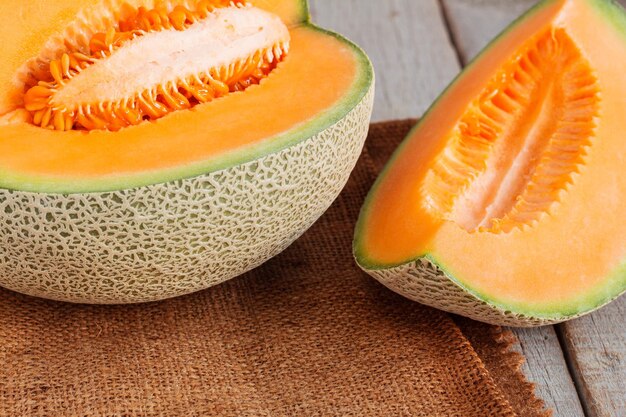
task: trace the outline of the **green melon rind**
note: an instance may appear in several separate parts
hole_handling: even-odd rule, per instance
[[[506,311],[510,310],[527,317],[536,318],[554,323],[571,319],[588,313],[602,307],[626,292],[626,261],[609,274],[602,284],[599,284],[589,292],[569,300],[565,303],[540,303],[518,302],[514,300],[504,300],[484,292],[477,291],[457,277],[463,276],[449,267],[444,267],[442,262],[437,261],[434,255],[426,257],[439,268],[442,274],[476,298],[499,310]]]
[[[298,0],[299,4],[299,22],[302,24],[309,24],[311,20],[310,10],[309,5],[307,0]]]
[[[339,34],[322,29],[306,22],[303,26],[336,38],[350,47],[358,61],[359,65],[357,76],[345,96],[325,112],[281,135],[265,139],[260,142],[242,149],[236,149],[213,159],[189,164],[184,166],[169,168],[140,174],[109,176],[88,179],[44,176],[34,176],[0,169],[0,188],[19,191],[65,194],[103,192],[140,187],[188,178],[226,169],[254,160],[297,144],[305,140],[339,121],[363,99],[374,79],[373,67],[367,55],[356,45]]]
[[[360,155],[368,130],[374,98],[373,78],[358,103],[340,120],[297,144],[240,165],[190,178],[142,187],[102,193],[58,194],[0,190],[0,285],[25,294],[69,302],[110,304],[153,301],[190,293],[218,284],[252,269],[279,253],[311,226],[335,199],[345,184]]]
[[[362,267],[364,271],[392,290],[412,300],[453,313],[469,317],[476,320],[498,325],[520,327],[531,327],[554,324],[576,318],[601,308],[626,292],[626,263],[610,274],[605,284],[600,285],[592,291],[565,304],[541,304],[517,303],[513,301],[503,301],[475,290],[458,279],[437,261],[433,255],[429,254],[395,267],[380,269],[369,269]]]
[[[610,21],[613,27],[619,31],[622,35],[626,37],[626,13],[623,7],[615,0],[585,0],[594,6],[604,17]]]
[[[357,264],[366,272],[391,289],[411,299],[431,306],[493,324],[521,327],[529,327],[559,323],[593,312],[626,293],[626,260],[609,275],[606,280],[590,292],[563,303],[531,303],[506,300],[478,291],[461,279],[462,274],[453,272],[451,268],[438,261],[435,254],[419,254],[406,261],[390,264],[380,263],[369,258],[367,252],[361,245],[364,222],[379,185],[407,144],[409,138],[416,134],[422,123],[417,123],[390,158],[367,196],[356,225],[353,246],[353,251]],[[585,0],[603,15],[620,34],[626,37],[626,12],[615,0]],[[545,0],[536,5],[510,25],[481,51],[466,68],[470,68],[476,62],[502,37],[506,35],[512,28],[545,7],[559,0]],[[424,120],[441,99],[459,83],[463,81],[466,70],[459,74],[430,107],[421,119]],[[433,289],[441,289],[435,297],[431,297]],[[407,290],[405,282],[410,282],[413,286],[411,290]]]

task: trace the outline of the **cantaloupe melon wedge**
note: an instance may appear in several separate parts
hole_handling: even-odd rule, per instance
[[[626,60],[626,13],[615,3],[603,0],[546,0],[537,5],[490,44],[447,89],[400,146],[373,187],[362,210],[355,235],[354,250],[358,264],[386,286],[414,300],[489,323],[518,326],[531,326],[559,322],[590,312],[619,296],[626,288],[626,192],[624,127],[626,122],[626,84],[623,64]]]
[[[20,292],[60,300],[90,303],[121,303],[157,300],[206,288],[247,271],[283,250],[319,217],[342,189],[359,155],[367,131],[373,100],[373,70],[365,54],[348,40],[310,24],[305,0],[253,0],[246,4],[221,0],[61,0],[1,1],[0,13],[10,17],[0,27],[3,44],[0,76],[0,285]]]

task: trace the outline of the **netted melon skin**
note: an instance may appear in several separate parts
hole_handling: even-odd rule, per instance
[[[355,165],[366,138],[372,109],[374,89],[373,83],[362,100],[341,120],[315,135],[295,145],[253,161],[227,169],[192,178],[127,190],[104,193],[60,195],[0,190],[0,285],[25,294],[69,302],[107,304],[146,302],[182,295],[210,287],[250,270],[282,251],[316,221],[340,193]]]
[[[534,317],[499,308],[480,299],[460,286],[446,275],[444,271],[426,257],[396,267],[376,270],[364,268],[362,269],[390,289],[414,301],[479,321],[497,325],[517,327],[534,327],[553,324],[575,318],[581,315],[553,318]]]

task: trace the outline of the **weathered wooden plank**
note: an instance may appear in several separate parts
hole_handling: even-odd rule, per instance
[[[581,318],[558,326],[557,331],[561,333],[563,344],[571,364],[572,372],[584,401],[588,417],[603,417],[626,416],[626,328],[624,320],[626,316],[626,297],[622,297],[602,310]]]
[[[311,0],[311,9],[315,23],[340,32],[364,48],[375,66],[377,80],[375,108],[373,117],[374,121],[393,119],[413,118],[421,115],[459,70],[459,65],[444,24],[442,13],[437,0],[340,0]]]
[[[542,328],[532,329],[513,329],[520,342],[518,349],[525,356],[526,361],[522,369],[528,380],[536,383],[536,394],[545,401],[546,405],[554,411],[554,417],[583,417],[584,413],[573,382],[569,374],[563,353],[553,326],[547,326]]]
[[[612,305],[589,316],[559,326],[555,329],[562,337],[563,346],[587,415],[591,417],[626,415],[626,329],[623,318],[626,314],[626,299],[622,299]],[[532,0],[442,0],[453,38],[463,62],[470,59],[494,36],[518,15],[536,2]],[[545,384],[539,382],[538,392],[557,409],[557,415],[580,415],[580,407],[575,401],[570,382],[564,380],[562,356],[557,346],[554,330],[549,328],[537,330],[516,330],[529,363],[527,369],[532,378],[545,379]],[[564,401],[571,403],[573,408],[562,407]],[[620,0],[621,4],[626,4],[626,0]],[[545,340],[541,343],[542,332]]]
[[[452,36],[464,65],[468,62],[495,36],[501,31],[515,18],[535,4],[537,0],[442,0],[442,2]]]

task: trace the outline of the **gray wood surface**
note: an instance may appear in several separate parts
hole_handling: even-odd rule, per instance
[[[579,388],[579,392],[583,399],[588,417],[601,417],[626,416],[626,297],[622,297],[600,311],[570,322],[559,325],[557,331],[561,333],[564,348],[570,362],[574,378]]]
[[[534,329],[513,329],[520,342],[519,351],[524,354],[526,361],[522,369],[528,380],[533,381],[536,385],[536,394],[545,401],[546,405],[554,411],[554,417],[581,417],[585,415],[573,382],[568,370],[566,361],[553,325]]]
[[[312,0],[310,6],[315,22],[324,27],[338,31],[364,48],[374,64],[376,73],[376,94],[373,121],[394,119],[413,118],[422,114],[460,69],[446,29],[438,0]]]
[[[340,31],[364,48],[375,64],[377,79],[377,92],[374,121],[420,116],[459,70],[465,64],[494,36],[512,20],[533,4],[535,0],[363,0],[311,0],[311,8],[315,21],[322,26]],[[528,379],[536,383],[538,393],[554,411],[555,417],[576,417],[586,415],[590,417],[626,416],[626,297],[610,306],[584,318],[566,324],[536,329],[513,329],[521,342],[517,348],[525,354],[527,362],[523,367]]]
[[[465,65],[494,37],[502,30],[516,17],[522,14],[534,4],[536,0],[441,0],[452,37],[459,51],[459,55]]]

